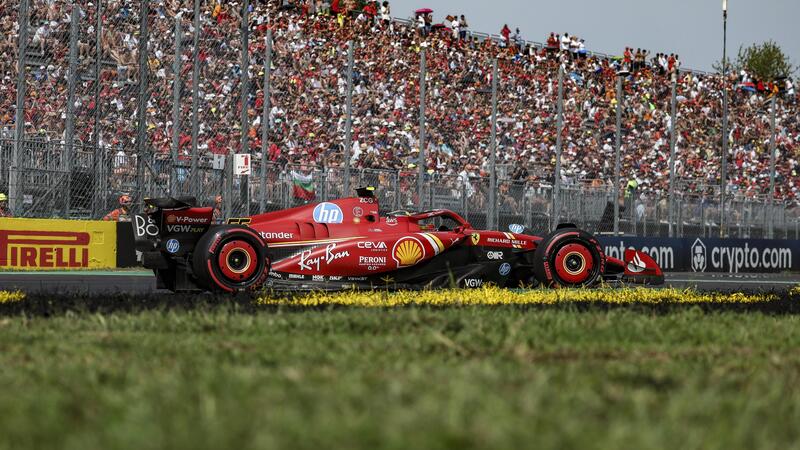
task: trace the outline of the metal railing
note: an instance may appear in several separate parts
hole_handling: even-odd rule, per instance
[[[248,178],[233,175],[232,157],[200,160],[194,174],[188,161],[179,160],[174,166],[169,158],[156,157],[153,164],[145,164],[144,180],[137,180],[137,158],[119,149],[76,146],[71,162],[65,160],[64,144],[58,140],[24,140],[22,164],[18,167],[1,166],[0,183],[7,183],[10,172],[17,172],[18,190],[23,198],[20,217],[99,219],[116,206],[118,196],[141,189],[143,197],[193,195],[201,205],[213,205],[217,196],[222,196],[225,216],[251,215],[354,195],[343,191],[345,168],[253,161],[251,174]],[[422,196],[417,195],[417,171],[350,168],[350,187],[374,186],[383,211],[449,209],[461,214],[476,228],[484,228],[495,222],[502,231],[512,224],[522,224],[530,233],[545,234],[556,226],[554,212],[558,212],[559,222],[569,222],[595,233],[611,233],[613,221],[613,190],[607,185],[595,187],[580,183],[562,186],[558,204],[554,204],[553,186],[538,181],[512,180],[507,176],[498,177],[495,208],[489,208],[490,178],[433,173],[424,175]],[[746,238],[766,238],[771,224],[775,238],[796,238],[800,232],[800,211],[784,202],[770,204],[767,199],[732,196],[727,200],[730,211],[727,236]],[[669,235],[669,200],[660,193],[640,193],[633,189],[626,191],[620,201],[620,233],[629,235],[664,237]],[[698,193],[678,193],[675,202],[675,236],[719,236],[718,212],[719,204],[718,190]],[[0,139],[0,157],[6,162],[14,146],[13,140]]]

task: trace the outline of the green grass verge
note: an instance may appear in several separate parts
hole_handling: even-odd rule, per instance
[[[716,310],[695,306],[621,306],[594,304],[371,308],[259,306],[248,300],[166,297],[96,299],[84,308],[77,307],[79,299],[32,297],[0,306],[0,448],[120,449],[165,448],[219,449],[224,448],[360,449],[475,448],[793,448],[800,440],[800,318],[791,307],[777,310],[740,309]]]

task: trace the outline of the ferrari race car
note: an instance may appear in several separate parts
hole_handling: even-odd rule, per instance
[[[664,279],[661,269],[648,255],[634,250],[625,250],[624,261],[605,256],[596,237],[569,224],[561,224],[551,233],[543,237],[522,234],[523,226],[511,226],[515,232],[476,230],[463,218],[450,210],[436,210],[413,214],[402,211],[380,216],[378,200],[370,188],[360,188],[356,197],[318,203],[242,218],[229,218],[226,224],[212,225],[212,207],[196,207],[193,198],[145,199],[148,213],[134,216],[133,226],[137,251],[142,251],[142,264],[154,271],[159,287],[175,291],[212,291],[233,292],[270,287],[277,289],[328,290],[358,288],[414,289],[451,287],[476,288],[490,283],[502,287],[534,286],[563,287],[594,286],[603,280],[660,285]]]

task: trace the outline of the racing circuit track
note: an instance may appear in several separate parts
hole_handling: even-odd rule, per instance
[[[154,277],[150,271],[138,270],[128,271],[86,271],[64,272],[0,272],[0,290],[18,290],[29,293],[73,294],[94,295],[121,293],[147,294],[152,293],[169,293],[169,291],[156,289]],[[800,284],[800,274],[721,274],[699,273],[667,273],[665,287],[684,288],[694,288],[701,291],[733,292],[774,291],[783,291]]]

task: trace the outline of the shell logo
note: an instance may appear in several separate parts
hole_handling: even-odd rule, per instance
[[[415,265],[425,257],[425,251],[421,242],[417,239],[413,237],[403,237],[394,244],[392,251],[392,257],[397,264],[398,268],[407,267]]]

